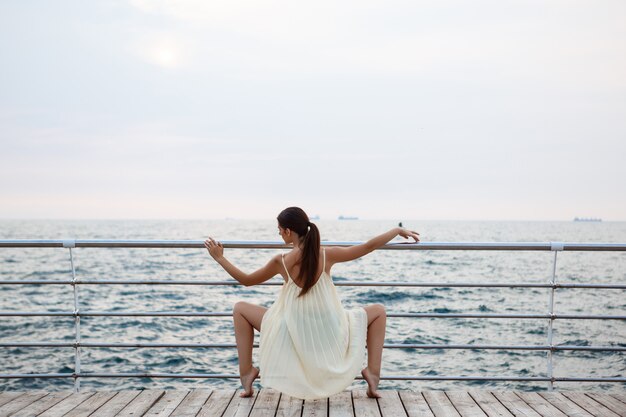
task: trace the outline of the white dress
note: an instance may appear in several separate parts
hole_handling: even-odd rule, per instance
[[[330,275],[325,272],[325,251],[323,251],[323,266],[321,275],[313,287],[302,297],[296,298],[301,290],[291,278],[285,264],[283,255],[282,261],[289,279],[282,287],[277,299],[265,313],[261,323],[259,349],[259,363],[261,386],[272,388],[294,397],[307,400],[327,397],[342,391],[351,384],[364,366],[366,352],[367,314],[364,308],[344,309]]]

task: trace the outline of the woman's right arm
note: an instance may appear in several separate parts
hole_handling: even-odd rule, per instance
[[[223,256],[224,249],[222,243],[216,241],[212,238],[206,239],[204,244],[209,253],[224,270],[235,279],[246,286],[250,286],[259,284],[279,274],[279,259],[280,255],[275,255],[266,265],[251,273],[246,273],[242,271]]]
[[[413,238],[417,244],[419,241],[419,233],[399,227],[396,227],[361,244],[348,247],[330,247],[326,248],[326,253],[329,263],[334,264],[334,263],[350,261],[361,257],[373,251],[378,248],[383,246],[397,236],[401,236],[406,239]]]

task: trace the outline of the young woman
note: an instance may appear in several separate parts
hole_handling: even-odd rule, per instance
[[[290,252],[274,256],[265,266],[249,274],[242,272],[224,257],[222,244],[210,237],[204,244],[212,257],[234,278],[246,286],[257,285],[279,274],[285,281],[277,300],[268,308],[241,301],[235,303],[233,316],[238,353],[240,377],[244,390],[240,395],[245,398],[253,394],[253,382],[260,372],[261,384],[297,398],[306,399],[325,398],[341,391],[351,384],[365,359],[365,346],[367,342],[367,366],[360,372],[368,385],[367,396],[379,399],[378,387],[386,325],[386,313],[383,304],[374,304],[355,309],[344,309],[331,279],[330,270],[334,264],[359,258],[384,245],[398,235],[419,242],[419,233],[398,227],[375,237],[364,243],[348,247],[320,247],[320,234],[316,225],[310,222],[305,212],[297,207],[289,207],[278,214],[278,231],[285,243],[294,245]],[[259,351],[259,369],[252,365],[253,328],[260,332]]]

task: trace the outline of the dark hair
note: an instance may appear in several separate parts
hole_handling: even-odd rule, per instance
[[[298,297],[303,295],[314,285],[316,277],[316,272],[319,264],[320,236],[319,230],[315,224],[310,222],[308,217],[304,211],[298,207],[288,207],[281,212],[277,218],[279,225],[284,229],[289,229],[298,234],[303,245],[303,251],[302,258],[300,262],[300,270],[297,278],[300,280],[304,279],[302,289]]]

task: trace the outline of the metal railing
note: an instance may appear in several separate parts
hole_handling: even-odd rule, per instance
[[[470,350],[522,350],[547,352],[547,376],[524,377],[510,376],[412,376],[392,375],[380,376],[385,380],[474,381],[546,381],[551,391],[555,382],[626,382],[626,377],[554,377],[553,356],[554,351],[602,351],[625,352],[626,346],[603,346],[553,345],[553,326],[555,320],[626,320],[626,315],[554,314],[555,289],[626,289],[626,284],[594,284],[558,283],[556,279],[558,251],[626,251],[626,244],[616,243],[564,243],[558,242],[536,243],[532,242],[512,243],[472,242],[455,243],[445,242],[431,242],[415,244],[400,243],[383,245],[382,250],[421,250],[553,251],[554,255],[551,276],[548,283],[463,283],[354,281],[348,282],[334,282],[336,286],[434,287],[443,288],[546,288],[550,290],[547,314],[387,313],[387,317],[436,318],[525,319],[548,319],[547,340],[546,345],[490,345],[456,344],[384,344],[385,349],[447,349]],[[204,248],[203,241],[172,240],[0,240],[0,248],[30,248],[55,247],[68,249],[72,276],[72,280],[0,280],[0,285],[71,285],[74,297],[74,310],[65,312],[37,311],[0,311],[0,317],[69,316],[74,317],[75,342],[1,342],[0,347],[72,347],[75,351],[74,373],[24,374],[0,374],[0,379],[17,378],[73,378],[75,392],[80,390],[80,378],[133,378],[138,377],[161,378],[240,378],[235,374],[167,373],[81,373],[81,348],[236,348],[236,344],[202,343],[101,343],[81,342],[80,318],[101,316],[124,317],[136,316],[149,317],[232,317],[232,312],[205,312],[81,311],[79,307],[78,285],[179,285],[226,286],[243,285],[236,281],[176,280],[93,280],[77,278],[72,248]],[[267,249],[292,248],[282,243],[263,241],[223,241],[224,248]],[[323,241],[324,246],[350,246],[361,242],[333,242]],[[283,285],[283,282],[267,282],[260,285]]]

